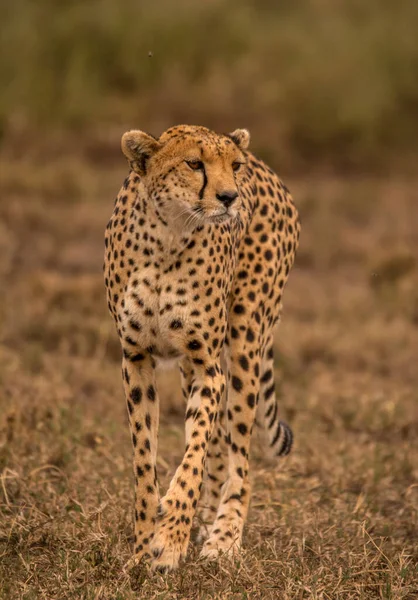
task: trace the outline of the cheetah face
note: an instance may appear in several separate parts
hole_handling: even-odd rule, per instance
[[[249,133],[245,130],[237,130],[229,135],[219,135],[203,127],[185,126],[178,126],[165,131],[158,140],[142,131],[132,131],[125,133],[122,139],[122,148],[132,167],[140,176],[149,196],[154,202],[157,210],[166,221],[176,227],[192,229],[205,223],[221,223],[237,217],[240,207],[240,185],[245,172],[246,156],[245,152],[249,143]]]

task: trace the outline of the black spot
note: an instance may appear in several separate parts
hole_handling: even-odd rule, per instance
[[[270,369],[263,374],[260,381],[263,383],[265,383],[269,381],[272,378],[273,374],[272,370]]]
[[[135,386],[136,387],[133,387],[130,393],[130,397],[135,405],[137,405],[141,402],[142,398],[142,391],[139,387]]]
[[[239,304],[238,304],[234,306],[234,312],[237,314],[243,314],[245,313],[245,309],[243,305]]]
[[[174,329],[179,329],[183,327],[183,324],[181,320],[177,319],[174,320],[170,322],[170,328],[176,330]]]
[[[154,385],[150,385],[147,390],[147,396],[150,401],[154,402],[155,400],[156,393],[155,392],[155,388],[152,386]]]
[[[245,355],[241,355],[239,358],[239,363],[241,367],[244,371],[248,371],[249,369],[249,363],[247,358]]]
[[[240,423],[237,425],[237,429],[241,435],[246,435],[248,431],[248,429],[245,423]]]
[[[232,385],[234,389],[238,392],[241,392],[243,387],[243,384],[241,380],[236,376],[232,376]]]
[[[139,331],[141,327],[139,323],[133,320],[130,320],[129,323],[130,327],[136,331]]]
[[[191,350],[197,350],[201,349],[202,345],[198,340],[192,340],[192,341],[188,343],[188,348]]]
[[[228,499],[227,501],[232,500],[237,500],[241,501],[241,495],[236,493],[237,494],[232,494]]]
[[[256,400],[254,393],[249,393],[247,397],[247,403],[250,408],[254,408],[255,404],[255,400]]]
[[[151,417],[149,413],[147,413],[145,418],[145,422],[148,429],[150,430],[151,428]]]
[[[246,334],[246,340],[249,342],[253,342],[255,338],[255,336],[253,330],[250,328],[248,328]]]
[[[265,399],[266,400],[267,400],[274,394],[275,388],[274,381],[273,384],[266,390],[264,395]]]

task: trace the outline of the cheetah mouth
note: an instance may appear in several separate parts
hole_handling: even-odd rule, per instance
[[[229,210],[225,210],[224,212],[211,215],[208,217],[208,221],[212,223],[221,223],[232,219],[235,215],[232,214]]]

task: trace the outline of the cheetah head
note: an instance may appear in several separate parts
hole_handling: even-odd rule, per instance
[[[246,154],[250,138],[248,130],[238,129],[228,135],[221,135],[202,127],[182,125],[168,129],[157,139],[143,131],[133,130],[125,133],[122,138],[122,149],[128,160],[132,169],[139,174],[149,196],[154,202],[158,211],[165,220],[177,228],[193,228],[208,222],[221,223],[237,217],[240,206],[240,185],[245,172]]]

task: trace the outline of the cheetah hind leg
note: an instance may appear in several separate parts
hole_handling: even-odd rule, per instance
[[[293,435],[289,426],[279,419],[277,402],[274,384],[273,343],[272,337],[268,342],[262,355],[259,391],[259,403],[257,409],[257,416],[258,424],[262,427],[264,440],[268,445],[268,454],[272,457],[285,456],[291,451]],[[232,558],[239,552],[242,530],[239,522],[235,523],[239,527],[233,526],[236,519],[231,511],[228,511],[228,504],[235,494],[230,495],[228,491],[228,484],[226,481],[221,494],[221,500],[215,525],[211,527],[209,538],[204,545],[200,556],[208,560],[213,560],[224,554]],[[239,510],[246,514],[246,507],[237,505]],[[248,503],[249,490],[247,488],[245,495]],[[223,497],[229,495],[225,502]]]

